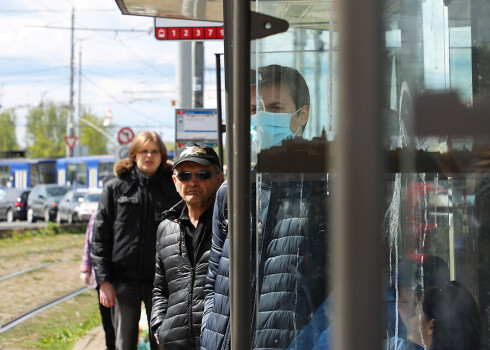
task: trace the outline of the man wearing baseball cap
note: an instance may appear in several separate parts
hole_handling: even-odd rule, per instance
[[[166,350],[179,349],[199,349],[202,316],[204,308],[204,297],[203,290],[206,278],[212,233],[212,218],[215,195],[223,180],[220,161],[213,148],[205,144],[189,142],[177,150],[173,168],[173,180],[182,201],[164,213],[164,219],[157,229],[156,262],[151,319],[151,329],[157,342]]]

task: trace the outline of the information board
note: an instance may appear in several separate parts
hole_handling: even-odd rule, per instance
[[[197,141],[209,143],[216,143],[218,134],[217,131],[217,113],[216,109],[176,109],[175,131],[176,133],[176,144],[183,143],[187,141]]]

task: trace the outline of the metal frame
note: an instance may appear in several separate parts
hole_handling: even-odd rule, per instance
[[[381,263],[382,201],[383,166],[381,156],[381,97],[382,93],[381,74],[382,0],[369,0],[361,2],[354,0],[343,0],[338,3],[340,11],[339,48],[340,113],[339,122],[338,148],[335,159],[336,186],[334,190],[333,237],[333,250],[335,301],[335,349],[379,349],[381,345],[382,329],[381,317],[382,275]]]

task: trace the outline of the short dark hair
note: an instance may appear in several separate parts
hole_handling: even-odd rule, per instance
[[[439,350],[480,349],[481,343],[481,335],[480,331],[481,321],[477,305],[471,293],[460,283],[454,281],[442,284],[437,284],[427,290],[423,296],[422,307],[423,311],[429,319],[434,319],[433,340],[430,349]]]
[[[289,90],[291,96],[297,108],[301,108],[305,105],[310,106],[310,98],[309,89],[303,76],[294,68],[274,64],[258,68],[257,73],[257,78],[255,81],[255,77],[252,77],[253,85],[257,83],[261,86],[269,86],[276,83],[279,83],[286,86]]]

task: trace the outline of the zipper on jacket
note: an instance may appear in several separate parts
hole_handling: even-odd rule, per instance
[[[143,259],[144,247],[146,231],[147,211],[148,207],[148,187],[149,179],[145,178],[143,181],[144,185],[144,202],[143,221],[141,227],[140,234],[141,238],[140,243],[139,269],[138,274],[138,279],[141,279],[142,275],[143,263]]]
[[[191,278],[190,291],[189,296],[190,294],[190,300],[189,317],[189,330],[190,335],[189,339],[191,343],[192,349],[195,349],[194,345],[193,324],[193,316],[192,318],[193,312],[193,294],[195,278],[195,269],[192,265],[191,268]]]

